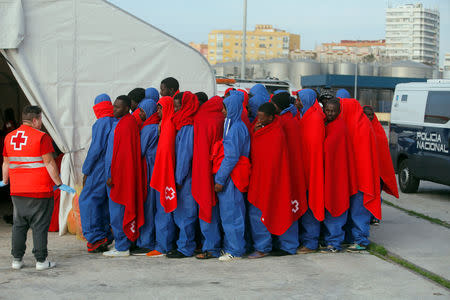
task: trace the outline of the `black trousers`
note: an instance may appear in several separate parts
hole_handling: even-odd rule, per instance
[[[15,258],[20,259],[25,255],[27,234],[30,227],[32,229],[33,241],[33,254],[38,262],[43,262],[46,260],[48,253],[47,247],[48,237],[48,231],[52,215],[54,202],[53,198],[30,198],[26,197],[12,196],[12,200],[14,209],[13,214],[12,245],[11,255]]]

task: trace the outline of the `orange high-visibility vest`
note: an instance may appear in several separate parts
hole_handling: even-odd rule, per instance
[[[45,166],[40,150],[41,140],[45,133],[26,125],[22,126],[8,134],[5,139],[4,145],[9,162],[10,189],[12,194],[23,193],[44,193],[51,192],[54,184]]]

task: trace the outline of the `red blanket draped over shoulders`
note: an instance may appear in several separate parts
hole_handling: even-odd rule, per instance
[[[377,150],[379,161],[380,172],[380,176],[383,181],[383,190],[388,193],[398,198],[399,198],[398,186],[397,183],[391,155],[390,156],[389,143],[385,131],[378,119],[374,113],[374,117],[371,123],[374,130],[375,135],[377,144]]]
[[[289,161],[292,196],[293,200],[298,202],[298,209],[294,209],[294,219],[298,219],[300,217],[307,211],[308,207],[306,195],[306,188],[304,172],[304,166],[303,157],[301,151],[301,145],[299,131],[300,133],[300,125],[297,119],[293,116],[291,112],[288,112],[280,116],[281,125],[285,134],[287,145]]]
[[[299,208],[292,200],[290,174],[286,139],[278,115],[275,120],[270,124],[253,133],[251,144],[251,152],[252,170],[248,194],[248,201],[261,210],[262,214],[261,220],[270,233],[277,235],[282,235],[292,224],[296,220],[293,211]]]
[[[174,169],[175,171],[175,150],[176,128],[172,121],[172,118],[174,113],[173,98],[168,96],[164,96],[159,99],[158,104],[162,105],[163,114],[160,126],[160,136],[158,142],[157,152],[152,176],[150,186],[160,193],[160,203],[164,208],[166,213],[174,211],[177,206],[177,200],[175,180]]]
[[[132,115],[128,114],[119,120],[114,132],[114,139],[113,154],[111,168],[111,173],[112,185],[110,194],[112,201],[125,206],[123,225],[124,232],[131,241],[135,241],[139,235],[139,229],[144,223],[143,205],[145,198],[145,192],[146,186],[141,151],[140,138],[138,126],[135,119]]]
[[[203,104],[199,109],[194,118],[194,149],[192,167],[192,194],[199,206],[199,218],[206,222],[211,223],[211,213],[212,207],[216,205],[216,195],[214,189],[214,184],[212,168],[212,163],[210,158],[214,144],[222,139],[223,133],[224,116],[222,112],[223,104],[223,100],[220,96],[215,96]]]
[[[356,194],[358,190],[351,139],[344,121],[340,117],[326,126],[326,134],[324,146],[324,171],[325,182],[324,186],[325,190],[324,195],[326,209],[333,217],[337,217],[343,214],[349,207],[350,196]]]
[[[352,141],[353,151],[355,158],[355,166],[357,174],[358,190],[364,194],[364,205],[377,219],[381,219],[380,179],[379,170],[378,155],[376,145],[375,133],[369,120],[363,112],[362,108],[357,99],[345,98],[341,100],[341,112],[340,116],[346,123]]]
[[[298,121],[300,125],[299,137],[301,144],[301,151],[303,155],[304,169],[306,188],[308,192],[308,205],[316,219],[320,221],[324,220],[324,188],[323,147],[325,136],[325,129],[323,113],[317,102],[314,105],[308,109],[302,118]]]

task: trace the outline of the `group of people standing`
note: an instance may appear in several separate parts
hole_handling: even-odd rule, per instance
[[[335,97],[321,97],[312,89],[299,90],[293,98],[286,90],[278,90],[271,96],[262,84],[257,84],[248,91],[229,88],[223,97],[215,96],[209,99],[205,93],[179,92],[179,82],[170,76],[161,82],[160,90],[136,88],[127,95],[118,96],[113,104],[107,94],[96,96],[93,108],[97,119],[92,129],[92,142],[82,169],[84,187],[79,199],[82,228],[89,252],[112,256],[144,255],[155,257],[181,258],[195,256],[199,259],[217,258],[221,261],[235,260],[245,256],[252,259],[268,256],[310,253],[319,250],[319,239],[324,239],[323,252],[340,252],[344,243],[348,243],[347,251],[363,251],[368,247],[370,218],[381,219],[381,189],[398,197],[397,184],[390,156],[386,134],[370,107],[363,107],[344,90],[339,90]],[[113,240],[114,248],[108,250]]]

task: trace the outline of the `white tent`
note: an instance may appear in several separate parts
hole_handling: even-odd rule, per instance
[[[10,68],[15,79],[29,102],[41,106],[44,113],[44,125],[64,155],[61,175],[64,183],[74,186],[81,182],[81,168],[91,139],[91,127],[95,120],[92,109],[94,97],[106,91],[112,98],[118,95],[128,93],[131,89],[139,86],[146,88],[152,86],[158,88],[162,79],[171,76],[177,78],[180,83],[180,90],[203,91],[211,96],[215,94],[215,79],[211,67],[203,56],[187,45],[105,1],[99,0],[0,0],[0,51]],[[61,194],[60,223],[60,234],[65,233],[67,216],[70,210],[72,197],[65,193]]]

